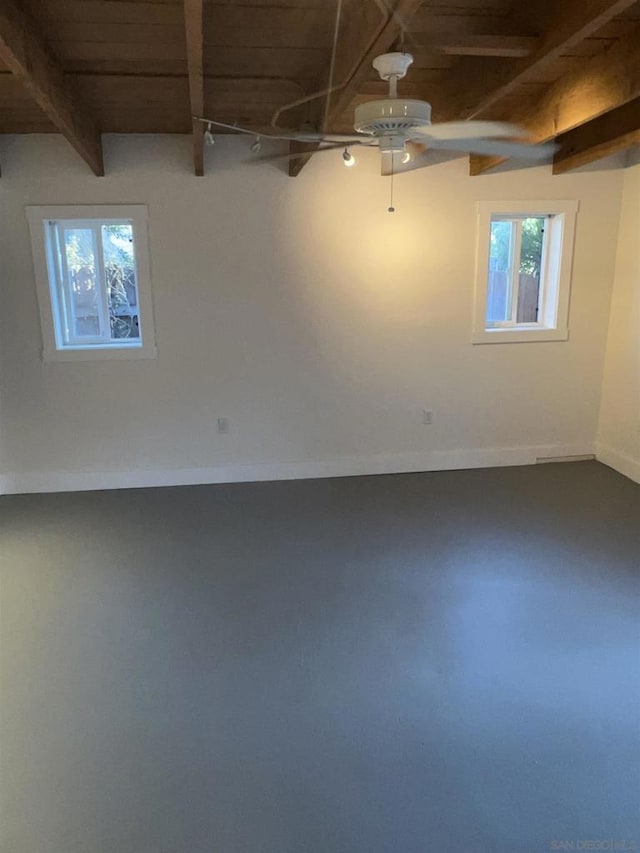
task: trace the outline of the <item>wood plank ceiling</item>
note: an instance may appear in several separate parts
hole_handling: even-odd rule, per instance
[[[511,120],[526,126],[534,142],[556,137],[559,143],[553,171],[563,172],[640,143],[640,0],[391,0],[85,0],[0,0],[0,133],[62,132],[95,174],[103,174],[100,133],[193,133],[195,174],[203,174],[202,127],[190,117],[199,113],[257,130],[310,126],[336,132],[351,131],[353,107],[359,102],[384,95],[386,88],[370,66],[375,54],[404,47],[416,57],[407,79],[400,84],[400,94],[431,101],[434,121],[476,117]],[[338,5],[341,11],[334,61],[332,97],[308,98],[328,86]],[[481,174],[499,163],[495,158],[471,157],[470,174]],[[292,162],[291,174],[297,174],[313,151],[307,147],[305,156]]]

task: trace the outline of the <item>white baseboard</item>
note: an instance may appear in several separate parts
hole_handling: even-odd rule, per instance
[[[294,461],[278,463],[233,464],[205,468],[161,469],[140,469],[128,471],[89,472],[75,471],[36,471],[7,474],[0,477],[0,494],[77,491],[240,482],[286,480],[418,472],[493,467],[530,465],[542,459],[548,462],[551,456],[563,459],[594,454],[591,445],[547,445],[520,447],[453,450],[409,453],[395,453],[364,457],[355,456],[318,461]]]
[[[640,484],[640,460],[618,451],[597,441],[596,446],[596,459],[634,481]]]

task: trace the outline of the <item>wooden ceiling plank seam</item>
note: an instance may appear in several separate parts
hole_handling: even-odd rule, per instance
[[[189,86],[190,105],[192,124],[194,169],[196,176],[204,176],[204,128],[201,122],[194,120],[193,116],[202,116],[204,111],[204,92],[203,59],[204,50],[203,29],[204,5],[202,0],[184,0],[184,8]]]
[[[255,69],[259,75],[269,77],[298,78],[311,81],[304,91],[311,91],[316,85],[321,72],[328,64],[329,52],[286,48],[240,48],[218,47],[215,51],[205,52],[204,71],[206,76],[242,76],[248,68]],[[64,63],[65,72],[81,74],[134,74],[187,76],[186,48],[181,58],[166,57],[150,59],[138,56],[125,59],[77,59],[66,56]]]
[[[537,37],[508,36],[502,35],[493,36],[488,35],[461,35],[457,37],[434,39],[432,43],[434,50],[453,56],[468,56],[514,58],[522,58],[530,55],[537,49],[539,41]]]
[[[171,44],[184,39],[184,25],[160,25],[105,23],[98,25],[90,23],[84,24],[62,22],[64,23],[49,24],[47,28],[47,39],[51,45],[58,42],[77,43],[92,43]]]
[[[517,111],[503,117],[521,125],[527,130],[532,142],[543,142],[565,133],[640,97],[640,26],[636,26],[625,38],[616,42],[605,52],[580,63],[571,73],[560,78],[546,90],[536,103],[523,103]],[[496,157],[471,157],[470,174],[479,175],[499,165],[503,160]]]
[[[412,38],[421,35],[440,35],[445,34],[451,36],[457,34],[490,35],[506,35],[537,36],[537,31],[522,31],[514,32],[515,27],[503,13],[499,14],[494,11],[490,14],[485,15],[471,14],[468,9],[464,13],[455,14],[430,6],[424,6],[415,13],[411,20],[409,31]]]
[[[205,30],[219,27],[223,29],[234,28],[243,29],[247,28],[256,29],[282,29],[289,30],[306,29],[310,31],[332,31],[332,23],[327,13],[327,8],[323,6],[311,9],[305,9],[293,7],[282,7],[275,4],[267,7],[243,6],[233,6],[217,7],[214,14],[207,15],[205,21]],[[212,11],[212,4],[207,4],[207,10]]]
[[[141,3],[136,0],[78,0],[49,0],[35,4],[32,0],[32,5],[41,24],[74,23],[100,24],[118,22],[125,24],[135,24],[139,23],[183,25],[183,12],[180,4],[150,3]]]
[[[9,68],[47,117],[64,136],[85,161],[96,176],[104,176],[104,165],[101,135],[97,126],[84,105],[69,85],[61,68],[50,53],[48,46],[34,21],[12,0],[4,0],[0,6],[0,58]]]
[[[182,62],[185,69],[187,60],[186,45],[182,42],[175,42],[171,44],[102,43],[94,42],[79,43],[69,42],[57,42],[56,51],[61,66],[67,70],[72,62],[77,60],[96,61],[106,60],[117,61],[130,61],[135,60],[142,61],[165,60],[170,59]]]

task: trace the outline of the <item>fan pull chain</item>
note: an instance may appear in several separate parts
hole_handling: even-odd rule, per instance
[[[390,185],[390,204],[388,208],[388,212],[391,213],[395,212],[395,208],[393,205],[394,176],[394,155],[392,151],[391,156],[391,162]]]

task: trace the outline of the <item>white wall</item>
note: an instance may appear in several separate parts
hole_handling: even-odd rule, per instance
[[[190,175],[190,140],[182,137],[106,137],[107,178],[95,178],[60,137],[5,137],[1,143],[2,370],[3,428],[10,489],[78,487],[356,471],[396,470],[531,461],[538,455],[590,452],[596,432],[623,172],[612,169],[552,178],[547,166],[470,179],[463,159],[396,178],[396,215],[387,214],[389,181],[376,176],[376,152],[363,152],[359,166],[348,171],[340,166],[340,151],[315,157],[295,181],[273,166],[243,165],[249,147],[243,139],[221,138],[210,154],[207,177]],[[104,202],[148,204],[158,358],[152,361],[43,363],[25,205]],[[489,199],[580,199],[568,342],[477,346],[470,345],[476,229],[476,200]],[[219,437],[213,428],[218,416],[230,418],[231,434]],[[433,426],[421,425],[421,408],[433,409]]]
[[[640,483],[640,163],[625,171],[616,266],[607,345],[598,438],[598,456]]]

